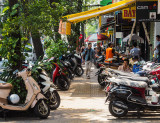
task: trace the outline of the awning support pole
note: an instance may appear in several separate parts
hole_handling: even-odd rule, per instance
[[[142,22],[142,23],[145,33],[149,46],[151,44],[148,32],[147,33],[147,29],[146,26],[144,22]]]
[[[136,24],[136,20],[135,20],[132,27],[130,38],[128,43],[129,47],[131,42],[132,37]]]
[[[150,52],[152,52],[152,46],[149,36],[149,34],[148,34],[146,26],[144,22],[142,22],[142,23],[145,33],[148,43],[150,47]],[[151,53],[151,55],[152,55],[152,54]]]
[[[129,48],[132,37],[136,24],[136,20],[135,20],[132,27],[131,33],[128,44],[126,51],[126,55],[130,54],[129,53]]]

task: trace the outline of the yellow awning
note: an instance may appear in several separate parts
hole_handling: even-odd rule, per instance
[[[95,9],[83,12],[69,15],[63,17],[63,18],[67,18],[67,21],[74,23],[76,23],[89,19],[102,15],[113,12],[120,10],[121,10],[128,7],[133,4],[136,3],[136,0],[122,0],[124,1],[117,2],[110,5],[104,6],[105,7],[100,7]]]

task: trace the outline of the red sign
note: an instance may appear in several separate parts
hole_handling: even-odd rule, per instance
[[[130,7],[132,8],[127,8],[122,11],[122,18],[125,19],[131,19],[136,18],[136,8],[134,7]]]

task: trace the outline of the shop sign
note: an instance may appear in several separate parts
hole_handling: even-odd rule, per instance
[[[64,22],[61,20],[60,19],[59,27],[59,31],[57,31],[61,34],[67,35],[71,35],[71,23],[69,22]]]
[[[148,22],[146,21],[151,22],[160,22],[160,14],[158,14],[158,2],[156,1],[137,1],[136,4],[136,20],[142,22]]]
[[[132,8],[127,8],[122,10],[122,18],[125,19],[135,19],[136,17],[136,7],[130,7]]]

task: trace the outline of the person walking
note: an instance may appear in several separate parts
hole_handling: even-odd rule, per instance
[[[82,60],[82,64],[85,64],[85,55],[83,55],[84,49],[85,51],[85,47],[84,44],[81,48],[81,54]]]
[[[86,76],[89,80],[90,79],[90,75],[92,64],[93,61],[94,63],[94,50],[92,48],[92,44],[90,43],[88,43],[88,48],[85,49],[83,54],[85,55],[85,59],[86,71]]]

